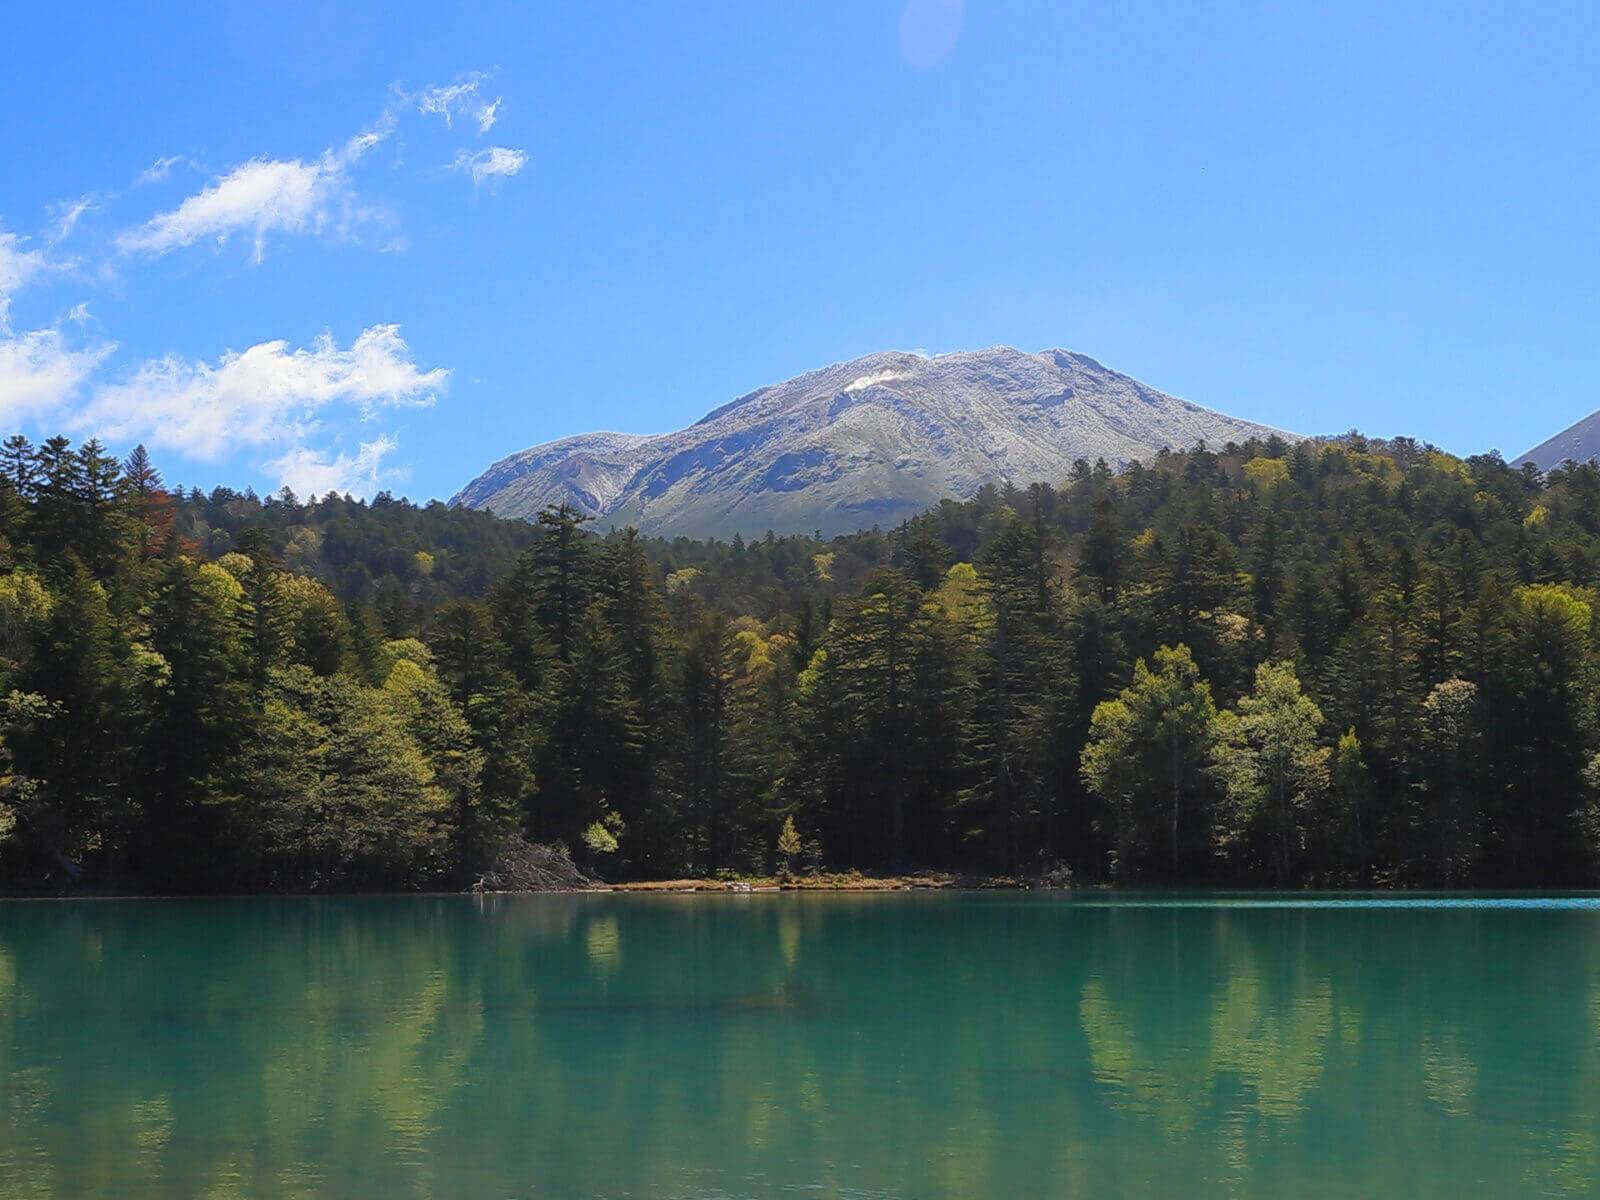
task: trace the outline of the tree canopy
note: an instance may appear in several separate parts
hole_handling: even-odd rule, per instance
[[[1292,445],[1276,438],[1122,465],[1080,462],[1060,485],[984,489],[900,525],[831,539],[648,540],[629,530],[599,530],[568,506],[523,523],[431,503],[168,488],[141,447],[120,463],[95,442],[7,440],[0,452],[0,881],[10,888],[297,889],[464,886],[519,837],[561,844],[608,877],[798,870],[810,863],[888,872],[924,867],[1013,875],[1067,871],[1080,880],[1188,880],[1276,886],[1554,886],[1595,882],[1600,829],[1600,465],[1571,463],[1551,473],[1354,435]]]

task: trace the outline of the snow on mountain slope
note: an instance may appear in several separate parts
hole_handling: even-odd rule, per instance
[[[1034,354],[1001,347],[929,357],[888,351],[817,370],[738,398],[683,430],[655,436],[594,432],[540,445],[502,459],[465,487],[451,503],[527,518],[546,505],[567,501],[595,518],[599,528],[632,524],[649,534],[703,536],[761,535],[766,531],[837,533],[874,525],[891,526],[946,497],[967,498],[985,483],[1061,482],[1075,459],[1104,459],[1114,467],[1149,457],[1162,447],[1186,448],[1203,439],[1214,446],[1275,432],[1159,392],[1084,355],[1056,349]]]

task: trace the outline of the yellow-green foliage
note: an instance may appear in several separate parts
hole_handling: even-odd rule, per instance
[[[434,661],[431,651],[423,642],[415,638],[387,640],[377,652],[376,677],[388,679],[395,667],[403,663],[415,665],[431,673]]]
[[[278,579],[279,596],[289,611],[296,620],[312,609],[334,612],[340,612],[337,599],[321,583],[305,576],[285,572]]]
[[[959,562],[948,569],[943,580],[934,593],[934,601],[945,617],[966,633],[975,634],[983,628],[989,613],[989,608],[983,583],[972,563]]]
[[[773,665],[769,645],[758,630],[740,629],[733,632],[731,640],[743,674],[754,676],[764,674],[771,669]]]
[[[171,678],[171,666],[162,654],[144,642],[134,641],[129,644],[128,665],[131,676],[144,687],[157,688],[165,686]]]
[[[786,817],[777,839],[776,848],[779,855],[786,859],[792,859],[800,854],[803,849],[803,845],[791,815]]]
[[[766,652],[769,668],[775,669],[780,660],[786,657],[792,657],[796,643],[795,639],[792,635],[782,632],[774,632],[766,638]]]
[[[1523,527],[1530,530],[1540,530],[1546,525],[1548,518],[1548,512],[1544,505],[1536,504],[1523,520]]]
[[[53,600],[48,590],[38,578],[29,571],[14,570],[0,577],[0,644],[8,644],[43,625],[49,618],[53,609]]]
[[[248,556],[237,552],[229,552],[216,559],[215,565],[223,570],[237,580],[243,580],[253,568],[253,562]]]
[[[1081,774],[1089,789],[1108,803],[1117,816],[1119,869],[1137,869],[1162,855],[1162,846],[1169,863],[1176,860],[1184,809],[1191,809],[1214,769],[1217,750],[1230,731],[1230,719],[1220,714],[1187,646],[1157,648],[1153,667],[1143,658],[1136,660],[1132,683],[1114,698],[1100,702],[1092,712],[1090,737],[1081,757]]]
[[[430,672],[413,660],[404,658],[395,659],[386,674],[383,686],[385,692],[403,704],[412,702],[417,695],[429,686]],[[386,649],[398,643],[391,642],[386,644]]]
[[[802,699],[809,699],[814,693],[823,672],[826,668],[828,657],[826,648],[820,646],[812,655],[806,666],[800,673],[797,679],[797,687]]]
[[[219,563],[201,563],[197,572],[199,589],[209,602],[221,611],[231,614],[244,595],[244,590],[238,578]]]
[[[1389,456],[1355,451],[1342,451],[1343,455],[1351,470],[1380,484],[1388,490],[1398,489],[1402,481],[1402,473],[1393,459]]]
[[[1257,457],[1243,464],[1243,472],[1247,479],[1261,491],[1268,492],[1289,479],[1287,462],[1280,458]]]
[[[616,852],[619,847],[618,838],[600,821],[594,821],[587,826],[582,835],[585,846],[592,854],[608,854]]]
[[[833,580],[833,571],[836,555],[832,552],[825,552],[812,555],[813,570],[818,580],[828,582]]]
[[[694,567],[685,567],[669,573],[666,577],[665,584],[666,591],[670,594],[676,594],[691,586],[694,581],[701,573],[699,569]]]
[[[1566,636],[1576,639],[1586,637],[1590,627],[1593,610],[1593,596],[1590,590],[1566,583],[1527,584],[1518,588],[1516,593],[1523,618],[1531,625],[1541,624],[1557,628]]]
[[[435,556],[427,551],[417,550],[413,557],[418,573],[425,578],[432,576],[435,565]]]
[[[761,684],[771,679],[780,662],[793,652],[794,640],[790,635],[780,632],[767,633],[762,623],[753,617],[743,616],[730,623],[728,643],[729,651],[729,664],[735,675],[735,682],[746,685]]]
[[[318,678],[304,668],[275,669],[260,719],[239,754],[239,789],[230,802],[256,839],[255,851],[270,860],[302,861],[307,854],[320,862],[325,881],[370,870],[421,870],[445,839],[450,795],[417,737],[427,708],[409,703],[427,691],[397,695],[420,681],[407,670],[404,688],[368,689],[345,677]]]
[[[462,805],[476,804],[484,759],[482,751],[474,747],[472,729],[430,662],[404,656],[394,660],[381,689],[390,709],[422,750],[435,773],[435,782]],[[427,651],[412,639],[388,642],[385,648],[389,653]]]
[[[1468,484],[1473,481],[1465,462],[1454,456],[1441,451],[1434,450],[1426,453],[1423,458],[1423,463],[1426,468]]]

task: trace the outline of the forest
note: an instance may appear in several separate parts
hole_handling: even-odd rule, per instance
[[[1282,887],[1571,887],[1600,877],[1600,466],[1570,463],[1552,472],[1357,435],[1166,452],[1118,471],[1081,461],[1060,485],[985,489],[894,528],[842,536],[666,541],[595,529],[565,505],[527,523],[380,494],[371,500],[168,487],[142,446],[120,461],[94,441],[8,439],[0,450],[0,885],[11,892],[462,889],[526,843],[565,846],[583,869],[605,880],[931,869],[1021,880]]]

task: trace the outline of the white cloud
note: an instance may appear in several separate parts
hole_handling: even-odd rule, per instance
[[[52,217],[56,224],[56,232],[55,241],[62,241],[70,235],[80,218],[87,212],[94,210],[99,207],[91,196],[85,196],[74,201],[61,203],[52,209]]]
[[[75,397],[83,383],[115,348],[108,344],[70,345],[59,326],[13,333],[10,321],[10,296],[52,267],[44,252],[24,249],[22,239],[16,234],[0,233],[0,424],[59,411],[64,415],[65,406]],[[75,321],[88,312],[81,304],[66,319]]]
[[[303,498],[319,497],[333,491],[341,494],[350,493],[365,497],[376,490],[382,474],[380,461],[397,447],[393,436],[381,435],[374,440],[360,443],[358,452],[354,457],[344,453],[332,454],[300,445],[266,464],[266,469],[276,474],[282,486],[287,486]]]
[[[424,113],[443,116],[447,126],[452,124],[453,111],[458,108],[464,108],[477,100],[477,85],[475,81],[445,87],[431,86],[423,90],[417,97],[418,108]]]
[[[485,100],[479,87],[486,77],[480,72],[475,72],[463,78],[461,82],[445,86],[431,85],[408,97],[424,115],[441,115],[447,126],[452,126],[456,116],[469,115],[476,121],[479,134],[487,133],[496,122],[503,97],[497,97],[492,101]]]
[[[464,171],[470,175],[475,185],[481,185],[492,178],[513,176],[519,173],[526,164],[528,156],[524,151],[503,147],[491,147],[474,153],[460,152],[451,165],[453,169]]]
[[[445,86],[431,85],[423,89],[412,97],[419,111],[426,115],[437,115],[443,118],[447,126],[453,125],[453,117],[465,113],[472,113],[482,120],[483,105],[479,91],[479,84],[484,76],[475,72],[455,84]]]
[[[187,160],[181,155],[173,155],[159,158],[148,168],[141,172],[135,179],[135,186],[162,181],[167,179],[173,167],[179,163]]]
[[[419,369],[395,324],[369,327],[345,350],[325,334],[309,348],[291,349],[282,339],[260,343],[242,352],[227,352],[214,365],[173,356],[147,361],[122,382],[100,388],[74,422],[77,427],[111,441],[142,441],[212,462],[241,447],[297,446],[319,428],[319,415],[334,405],[354,407],[367,419],[383,407],[428,405],[447,384],[449,371]]]
[[[23,239],[17,234],[0,232],[0,333],[8,327],[10,299],[13,294],[43,272],[48,265],[43,251],[23,250]]]
[[[122,251],[161,254],[211,236],[224,243],[234,234],[250,232],[254,239],[254,258],[260,261],[266,237],[271,231],[304,232],[325,226],[340,172],[329,170],[326,163],[305,163],[299,160],[279,161],[257,159],[240,166],[210,186],[184,200],[176,209],[156,216],[142,226],[118,236],[117,245]]]
[[[388,138],[394,131],[397,121],[392,110],[386,110],[372,128],[359,133],[347,140],[342,151],[336,154],[330,151],[324,158],[324,163],[331,163],[341,170],[354,163],[370,150]]]
[[[486,103],[478,91],[483,75],[475,73],[450,86],[432,85],[412,95],[398,88],[376,124],[315,159],[254,159],[229,170],[167,212],[160,213],[116,237],[116,247],[123,253],[158,256],[208,239],[223,244],[240,235],[251,238],[253,261],[260,262],[272,234],[351,233],[355,227],[386,218],[384,212],[359,202],[350,183],[351,168],[395,131],[402,108],[413,105],[424,114],[440,114],[449,126],[457,115],[472,114],[482,135],[496,123],[501,99]],[[480,184],[487,176],[515,174],[526,160],[523,152],[494,148],[456,163]],[[138,176],[136,184],[165,180],[182,156],[163,156]],[[87,208],[78,207],[62,217],[62,237]],[[393,234],[381,243],[388,249],[404,243]]]
[[[44,416],[66,419],[66,405],[75,397],[81,386],[115,348],[109,344],[94,344],[81,348],[70,347],[59,328],[48,328],[0,337],[0,422],[14,423],[21,419]]]
[[[396,125],[392,113],[386,112],[374,127],[350,138],[339,150],[329,150],[316,161],[256,159],[239,166],[170,210],[117,237],[117,247],[124,252],[158,255],[213,237],[220,245],[239,233],[252,236],[253,260],[260,263],[269,233],[319,233],[331,227],[342,229],[376,214],[357,205],[346,178],[347,168],[388,137]]]

